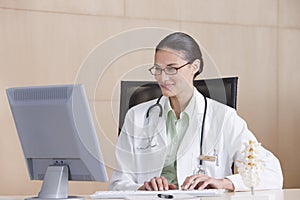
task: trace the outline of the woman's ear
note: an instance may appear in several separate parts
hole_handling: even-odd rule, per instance
[[[191,65],[193,69],[193,72],[194,74],[199,71],[200,66],[201,62],[199,59],[197,59],[193,61]]]

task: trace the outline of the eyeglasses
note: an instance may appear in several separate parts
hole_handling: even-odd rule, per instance
[[[149,69],[148,69],[152,75],[161,75],[163,70],[166,73],[164,74],[171,75],[177,74],[178,70],[184,67],[189,64],[190,64],[192,63],[188,62],[187,63],[177,68],[176,68],[169,66],[168,66],[165,68],[164,69],[160,67],[160,66],[156,64],[152,67]]]

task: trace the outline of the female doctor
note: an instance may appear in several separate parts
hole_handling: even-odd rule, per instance
[[[113,190],[136,190],[203,189],[207,188],[226,189],[232,191],[249,190],[244,184],[240,174],[232,174],[231,166],[233,162],[240,168],[239,160],[243,160],[243,151],[248,140],[256,141],[255,137],[248,129],[244,120],[239,117],[234,109],[203,96],[193,85],[194,78],[202,72],[203,66],[202,54],[198,45],[194,39],[185,33],[177,32],[167,36],[157,45],[154,60],[154,66],[148,70],[156,79],[161,89],[163,95],[161,98],[142,103],[130,109],[126,115],[124,124],[116,146],[116,167],[111,178],[109,188]],[[255,189],[277,189],[282,188],[283,180],[280,164],[277,158],[270,152],[263,147],[259,147],[259,157],[264,163],[264,168],[261,174],[261,184]]]

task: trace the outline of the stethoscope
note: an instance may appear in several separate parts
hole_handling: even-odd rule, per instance
[[[207,100],[205,96],[204,95],[205,104],[203,117],[202,122],[201,134],[200,143],[200,155],[204,155],[202,154],[203,152],[203,147],[202,149],[203,143],[204,128],[206,115],[207,107]],[[199,164],[197,168],[195,169],[193,173],[196,174],[206,174],[206,172],[203,166],[203,160],[199,158]]]
[[[157,116],[162,117],[163,111],[162,105],[159,103],[162,97],[162,94],[158,99],[155,104],[151,105],[148,109],[146,113],[146,119],[149,119],[149,115],[150,111],[156,107],[160,108],[159,109],[159,115]],[[148,137],[148,144],[145,146],[140,146],[136,148],[139,150],[145,150],[151,148],[153,148],[159,145],[158,142],[153,143],[153,141],[154,135],[150,137]]]
[[[202,122],[201,134],[200,141],[200,155],[202,155],[203,151],[203,144],[204,128],[206,115],[207,107],[207,100],[205,96],[204,97],[205,104],[204,108],[204,112]],[[163,111],[162,105],[159,103],[162,97],[162,94],[158,99],[155,104],[151,105],[148,109],[146,113],[146,118],[149,118],[149,115],[150,111],[156,107],[160,108],[159,109],[159,117],[162,117]],[[199,158],[199,164],[193,173],[196,174],[206,174],[206,172],[203,166],[203,160]],[[149,138],[148,139],[148,145],[147,145],[144,147],[139,147],[139,149],[144,150],[149,148],[153,148],[159,145],[156,143],[152,144],[152,141],[154,136],[153,136]]]

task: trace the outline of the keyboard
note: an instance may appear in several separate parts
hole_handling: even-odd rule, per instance
[[[209,196],[220,196],[226,191],[223,189],[205,189],[203,190],[178,190],[158,191],[143,191],[139,190],[135,191],[98,191],[91,195],[90,194],[90,198],[95,199],[125,199],[126,197],[135,196],[158,196],[159,194],[166,195],[189,195],[198,197]]]

